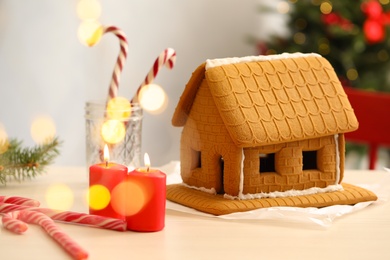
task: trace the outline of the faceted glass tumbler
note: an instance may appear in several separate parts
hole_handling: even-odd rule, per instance
[[[87,167],[97,163],[101,163],[105,161],[104,154],[104,146],[107,145],[109,152],[109,161],[125,165],[130,169],[141,167],[141,148],[143,111],[139,104],[132,104],[128,109],[111,111],[107,112],[105,101],[87,101],[85,107],[86,137],[86,153]],[[113,118],[109,117],[112,112],[121,116]]]

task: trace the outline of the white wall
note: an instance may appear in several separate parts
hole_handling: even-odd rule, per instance
[[[9,137],[21,138],[27,146],[33,144],[30,134],[30,124],[35,116],[43,114],[51,116],[55,122],[58,136],[64,141],[60,156],[56,161],[56,165],[85,165],[84,102],[89,99],[106,99],[109,83],[119,47],[117,38],[112,35],[105,35],[99,44],[92,48],[85,47],[77,40],[77,29],[80,22],[76,14],[77,0],[1,0],[0,5],[0,122],[5,128]],[[173,160],[179,159],[179,144],[181,129],[171,127],[171,118],[175,107],[183,89],[192,72],[197,66],[208,58],[216,58],[252,55],[256,53],[255,48],[246,42],[246,36],[256,34],[256,21],[258,14],[257,0],[134,0],[100,0],[102,7],[101,24],[119,26],[127,35],[129,43],[129,54],[122,76],[119,95],[131,98],[138,86],[142,81],[159,53],[167,47],[173,47],[177,53],[177,63],[172,71],[165,69],[161,70],[155,82],[163,86],[168,94],[170,102],[166,111],[158,116],[145,113],[143,125],[143,151],[148,152],[154,165],[161,165]]]

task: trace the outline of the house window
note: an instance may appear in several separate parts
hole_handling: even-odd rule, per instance
[[[259,169],[260,173],[265,172],[276,172],[275,167],[275,153],[270,153],[268,154],[259,154],[260,165]]]
[[[303,158],[302,162],[303,164],[303,170],[318,170],[317,161],[317,151],[304,151],[302,152]]]
[[[192,149],[192,155],[191,153],[192,162],[191,167],[192,169],[201,168],[202,164],[201,159],[201,153],[202,152],[198,151]]]

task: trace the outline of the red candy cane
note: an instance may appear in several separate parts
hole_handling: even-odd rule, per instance
[[[54,220],[66,222],[71,223],[87,225],[101,228],[106,229],[120,231],[126,231],[127,227],[126,221],[118,219],[99,216],[97,215],[92,215],[83,213],[79,213],[67,211],[59,211],[48,209],[40,208],[34,209],[34,210],[42,213],[48,216]]]
[[[109,218],[96,215],[91,215],[87,214],[68,211],[61,211],[50,209],[45,208],[29,207],[24,206],[5,203],[0,203],[0,213],[7,213],[20,210],[26,210],[38,212],[42,213],[54,220],[63,222],[90,226],[105,229],[119,231],[127,231],[127,223],[123,220],[113,218]]]
[[[28,226],[22,221],[18,220],[19,211],[15,211],[9,213],[3,214],[2,221],[4,227],[12,232],[19,234],[21,234],[25,232],[28,228]]]
[[[128,50],[128,44],[126,36],[120,29],[114,26],[103,27],[103,34],[106,33],[111,33],[115,34],[118,38],[120,43],[120,50],[114,69],[109,89],[108,98],[109,99],[111,99],[117,96],[119,86],[120,76],[124,66],[125,61],[126,61]]]
[[[161,68],[161,67],[165,66],[170,69],[174,67],[176,60],[176,54],[175,50],[171,48],[167,48],[158,56],[149,72],[137,90],[136,94],[134,96],[131,101],[131,103],[137,103],[138,101],[138,96],[143,86],[152,83]]]
[[[65,233],[56,225],[52,219],[42,213],[31,211],[23,210],[21,211],[17,211],[7,214],[6,218],[8,217],[17,220],[32,224],[40,225],[46,232],[50,236],[59,244],[75,259],[87,259],[89,254],[70,237]],[[11,231],[19,233],[21,232],[10,225],[5,225],[5,227]],[[28,229],[26,228],[24,231]]]
[[[40,206],[40,202],[36,200],[28,198],[21,197],[15,196],[0,196],[0,203],[7,203],[19,205],[29,206],[36,207]]]

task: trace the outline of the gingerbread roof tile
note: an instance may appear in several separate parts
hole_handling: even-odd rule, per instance
[[[358,123],[351,106],[340,82],[332,67],[327,60],[318,55],[287,55],[288,58],[280,57],[241,62],[237,61],[226,64],[208,65],[207,70],[205,64],[200,65],[193,74],[185,89],[173,116],[172,123],[176,126],[184,126],[199,85],[204,81],[208,84],[213,99],[230,135],[237,146],[246,147],[313,138],[352,131],[358,129]]]

